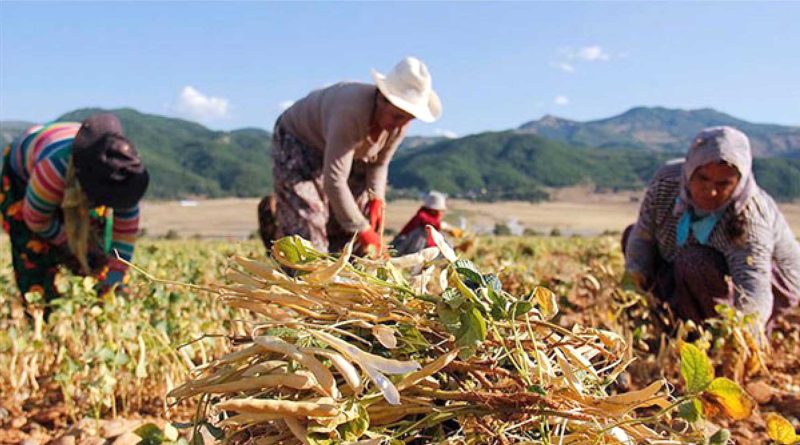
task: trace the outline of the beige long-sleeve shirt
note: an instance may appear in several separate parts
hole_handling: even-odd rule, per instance
[[[323,183],[334,217],[345,230],[359,232],[367,228],[369,223],[359,208],[347,183],[354,160],[367,163],[367,186],[382,200],[385,195],[389,163],[405,135],[408,125],[391,132],[384,131],[376,141],[369,140],[369,130],[377,89],[374,85],[354,82],[342,82],[332,86],[314,91],[294,104],[282,114],[279,120],[285,130],[308,145],[324,152]]]

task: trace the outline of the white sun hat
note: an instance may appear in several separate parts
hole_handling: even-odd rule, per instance
[[[443,211],[447,210],[446,203],[446,194],[436,191],[430,191],[425,197],[423,203],[423,207],[428,208],[434,210]]]
[[[370,71],[379,91],[386,97],[389,102],[424,122],[433,122],[439,118],[442,111],[442,107],[439,97],[432,88],[432,80],[426,65],[416,57],[407,57],[401,61],[385,76],[374,69]]]

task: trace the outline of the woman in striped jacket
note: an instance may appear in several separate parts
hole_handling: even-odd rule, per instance
[[[755,314],[763,327],[770,331],[774,318],[797,304],[800,293],[800,247],[774,200],[756,184],[752,170],[752,158],[749,140],[745,134],[731,127],[715,127],[702,130],[695,139],[684,162],[665,166],[654,176],[642,203],[638,220],[624,243],[627,274],[640,289],[651,290],[656,297],[668,302],[678,317],[699,321],[716,315],[715,306],[720,303],[733,306],[745,314]]]
[[[149,178],[133,145],[124,137],[120,122],[112,114],[98,114],[87,118],[83,123],[59,122],[32,127],[3,150],[3,164],[0,188],[0,209],[3,219],[3,228],[11,237],[12,258],[16,281],[21,293],[40,292],[47,302],[58,296],[54,281],[59,265],[65,265],[75,273],[99,275],[103,290],[122,283],[127,266],[116,258],[132,259],[134,243],[138,230],[139,214],[138,203],[147,188]]]

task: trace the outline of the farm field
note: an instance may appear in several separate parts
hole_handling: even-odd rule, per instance
[[[446,219],[459,225],[462,217],[473,231],[491,232],[496,222],[506,224],[513,220],[523,227],[547,234],[556,228],[564,235],[575,234],[593,236],[608,231],[621,231],[635,220],[640,205],[635,201],[639,194],[595,194],[584,189],[574,188],[557,192],[553,201],[533,204],[525,202],[510,202],[486,203],[461,200],[448,200],[450,210]],[[191,237],[245,239],[253,233],[257,226],[256,210],[258,199],[232,198],[198,201],[195,206],[183,206],[177,201],[159,202],[144,202],[142,209],[143,227],[149,236],[162,236],[171,231],[182,237]],[[410,219],[419,207],[420,202],[409,200],[397,200],[387,203],[387,229],[397,231]],[[800,233],[800,204],[780,204],[781,208],[795,233]]]
[[[117,418],[127,426],[151,422],[161,428],[187,425],[197,408],[192,400],[170,407],[164,395],[189,378],[188,370],[231,350],[226,335],[246,337],[254,315],[228,305],[199,288],[194,289],[153,282],[134,271],[130,298],[95,295],[91,279],[71,278],[59,281],[66,298],[58,300],[48,321],[43,320],[35,301],[27,317],[14,291],[10,268],[0,271],[0,420],[0,443],[45,443],[66,432],[82,443],[104,443],[100,438],[115,426],[106,419]],[[569,330],[578,324],[615,331],[633,345],[632,354],[637,358],[611,390],[620,391],[639,389],[661,377],[682,390],[677,357],[678,327],[657,315],[646,298],[620,289],[622,259],[615,236],[576,238],[546,237],[481,237],[467,240],[461,247],[482,271],[495,271],[510,295],[524,296],[541,285],[555,292],[561,312],[552,321]],[[795,421],[800,415],[800,377],[795,370],[800,366],[800,313],[796,312],[780,322],[772,338],[773,352],[767,356],[767,369],[745,378],[732,351],[712,349],[709,353],[718,373],[737,378],[760,405],[752,416],[741,422],[718,421],[732,430],[735,439],[753,443],[766,442],[764,413],[778,412]],[[223,279],[232,255],[263,259],[263,249],[257,241],[142,240],[137,248],[136,264],[156,278],[206,287]],[[0,262],[10,264],[7,239],[0,241]],[[190,436],[190,428],[179,430],[186,441]]]

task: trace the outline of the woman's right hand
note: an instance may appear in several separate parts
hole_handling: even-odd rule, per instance
[[[639,272],[635,271],[626,271],[623,276],[621,284],[622,288],[626,290],[631,291],[642,292],[645,288],[645,279],[643,275]]]
[[[357,237],[358,246],[358,252],[361,256],[365,256],[373,258],[377,258],[382,252],[380,235],[371,227],[368,228],[359,233]]]

